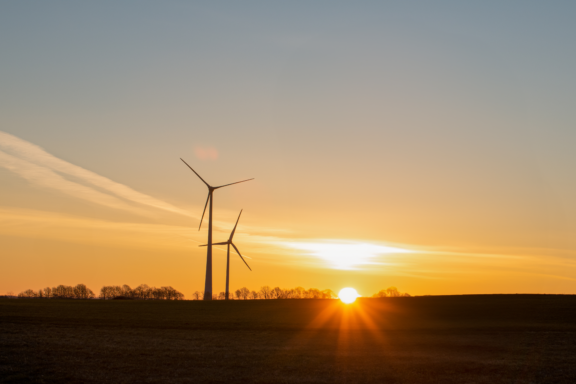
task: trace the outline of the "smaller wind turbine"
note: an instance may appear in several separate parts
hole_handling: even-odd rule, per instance
[[[244,210],[241,210],[236,223],[231,234],[229,238],[226,242],[215,243],[212,245],[227,245],[227,260],[226,279],[226,283],[225,300],[229,300],[229,281],[230,259],[230,245],[234,248],[242,260],[251,271],[251,269],[240,253],[240,252],[233,242],[232,242],[234,234],[242,212]],[[207,245],[200,245],[200,247],[207,246]]]

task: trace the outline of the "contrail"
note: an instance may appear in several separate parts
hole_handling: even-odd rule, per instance
[[[137,210],[119,198],[143,205],[191,217],[193,216],[185,211],[170,204],[132,189],[122,184],[113,181],[107,178],[53,156],[40,147],[0,130],[0,166],[6,168],[31,182],[44,187],[55,189],[67,194],[99,204],[115,208],[133,211]],[[108,195],[90,187],[66,179],[57,173],[72,176],[92,185],[102,189],[116,196]]]

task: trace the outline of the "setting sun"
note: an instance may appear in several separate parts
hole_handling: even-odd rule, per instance
[[[360,297],[360,296],[354,288],[344,288],[339,292],[338,296],[340,300],[344,303],[348,304],[352,303],[357,299],[355,298]]]

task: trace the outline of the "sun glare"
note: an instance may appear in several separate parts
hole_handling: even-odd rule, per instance
[[[285,246],[306,251],[311,255],[315,256],[329,263],[332,268],[348,270],[359,269],[362,265],[373,264],[384,264],[384,261],[378,255],[402,253],[409,253],[409,250],[367,243],[362,243],[351,241],[334,241],[326,240],[323,242],[310,243],[306,242],[296,242],[284,243]]]
[[[354,288],[350,288],[349,287],[341,289],[338,295],[339,299],[344,303],[349,304],[353,303],[356,299],[356,298],[360,296]]]

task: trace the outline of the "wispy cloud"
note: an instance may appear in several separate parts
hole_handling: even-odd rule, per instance
[[[58,158],[47,152],[43,148],[5,132],[0,131],[0,166],[27,180],[33,185],[39,187],[57,191],[71,197],[84,200],[96,204],[145,216],[152,216],[155,209],[199,219],[202,206],[198,207],[197,211],[189,212],[161,200],[137,191],[127,186],[83,168]],[[286,234],[290,231],[283,229],[266,226],[261,227],[242,223],[244,233],[271,234]],[[223,212],[224,220],[214,220],[214,227],[227,230],[232,228],[237,212]]]
[[[50,154],[40,147],[10,134],[0,131],[0,165],[32,183],[42,187],[53,189],[72,196],[105,206],[139,213],[143,212],[136,207],[127,203],[129,202],[187,216],[191,216],[188,212],[163,201],[137,191],[131,188],[78,166],[65,161]],[[62,175],[71,176],[88,185],[66,179]],[[93,187],[99,188],[107,193],[101,192]]]

